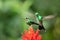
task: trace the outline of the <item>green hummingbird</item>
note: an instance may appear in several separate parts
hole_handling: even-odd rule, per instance
[[[28,18],[25,19],[27,19],[27,23],[29,26],[34,25],[32,24],[38,25],[38,29],[41,30],[43,29],[44,31],[45,29],[43,25],[43,20],[47,19],[51,19],[55,17],[54,15],[44,16],[39,15],[39,13],[35,13],[35,18],[36,16],[37,23],[33,21]]]

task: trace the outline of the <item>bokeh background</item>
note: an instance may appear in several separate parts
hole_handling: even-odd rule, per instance
[[[21,35],[24,30],[29,28],[29,27],[26,23],[26,22],[25,18],[28,17],[32,20],[35,21],[36,21],[36,18],[34,18],[34,15],[37,11],[40,15],[44,16],[51,15],[53,14],[54,16],[56,13],[57,16],[56,17],[52,19],[46,20],[43,21],[43,24],[46,29],[46,32],[42,33],[41,32],[42,38],[42,40],[60,40],[60,0],[0,0],[0,40],[22,40],[21,37]],[[38,27],[35,25],[32,27],[36,30]]]

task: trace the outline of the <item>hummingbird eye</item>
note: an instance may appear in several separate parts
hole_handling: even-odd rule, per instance
[[[28,19],[27,16],[26,19]]]

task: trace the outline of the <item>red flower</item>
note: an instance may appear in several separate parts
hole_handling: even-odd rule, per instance
[[[42,39],[41,35],[38,35],[39,31],[38,28],[35,33],[32,27],[29,27],[28,32],[26,29],[22,35],[22,40],[41,40]]]

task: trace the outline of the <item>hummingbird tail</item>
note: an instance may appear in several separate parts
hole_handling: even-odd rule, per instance
[[[40,26],[39,24],[39,30],[43,30],[41,29],[45,30],[44,26]]]

